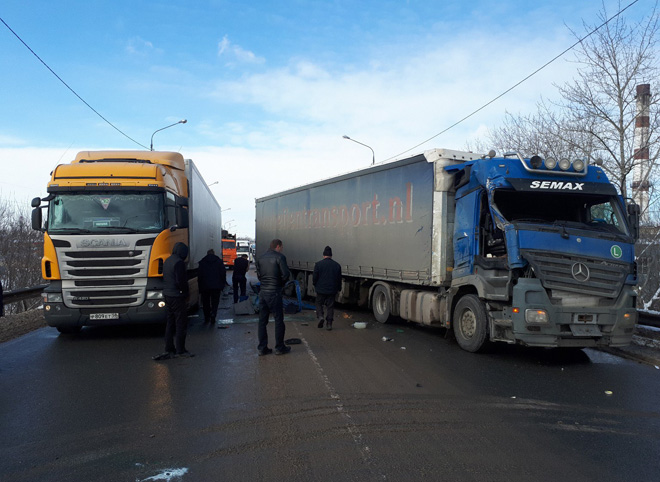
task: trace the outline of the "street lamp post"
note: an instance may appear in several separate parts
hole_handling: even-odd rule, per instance
[[[346,135],[343,135],[343,138],[355,142],[368,148],[372,151],[372,165],[376,164],[375,163],[375,154],[373,149],[369,146],[354,139],[353,139]]]
[[[153,138],[155,134],[156,133],[163,130],[178,124],[183,124],[187,123],[187,119],[183,119],[179,121],[170,125],[164,127],[155,131],[154,132],[151,137],[151,139],[150,150],[153,151]]]

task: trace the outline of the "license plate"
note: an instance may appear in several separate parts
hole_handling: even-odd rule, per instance
[[[94,314],[90,314],[90,320],[111,320],[120,318],[118,313],[92,313]]]
[[[576,325],[572,324],[570,327],[571,331],[574,336],[583,336],[588,337],[603,336],[598,326],[594,325]]]

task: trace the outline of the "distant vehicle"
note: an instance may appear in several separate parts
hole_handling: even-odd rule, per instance
[[[237,254],[236,243],[236,236],[230,233],[226,230],[222,230],[222,256],[224,264],[228,267],[233,268],[234,262],[236,258]]]
[[[250,263],[254,260],[252,252],[250,248],[250,242],[247,240],[236,240],[236,252],[237,252],[236,256],[238,257],[244,254],[248,255],[248,260]]]

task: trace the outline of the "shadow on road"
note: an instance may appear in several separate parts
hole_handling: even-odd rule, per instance
[[[562,366],[594,363],[583,349],[575,348],[550,348],[528,347],[520,345],[513,345],[502,343],[492,343],[482,352],[474,355],[474,356],[525,363],[536,365],[553,366]],[[403,320],[397,320],[389,325],[424,333],[432,337],[442,338],[445,343],[458,348],[452,332],[444,328],[426,326],[409,323]]]
[[[90,326],[84,327],[78,334],[59,334],[59,339],[63,340],[72,341],[97,340],[102,339],[123,339],[146,338],[163,338],[165,325],[161,324],[133,325],[129,324],[127,325],[105,326]]]

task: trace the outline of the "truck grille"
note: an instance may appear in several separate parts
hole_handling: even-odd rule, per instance
[[[538,278],[546,289],[554,289],[589,295],[611,298],[616,298],[619,294],[630,270],[628,263],[607,261],[602,259],[573,256],[568,256],[550,252],[527,250],[522,250],[521,254],[529,262]],[[577,279],[573,275],[573,268],[577,263],[581,263],[588,268],[589,277],[586,281]]]
[[[56,247],[61,274],[64,302],[68,307],[83,308],[93,308],[129,306],[136,306],[144,302],[146,291],[146,282],[150,249],[142,247],[132,250],[125,247],[118,249],[78,250],[70,246]]]

